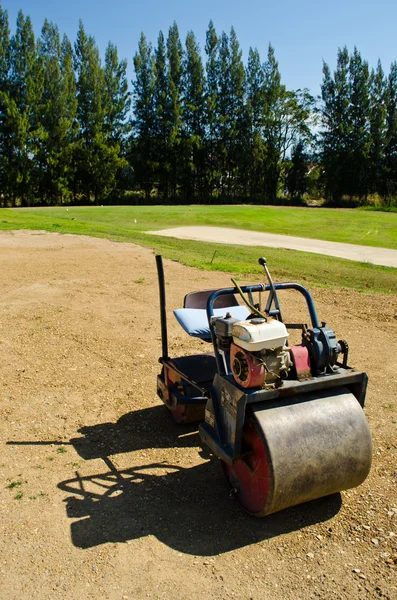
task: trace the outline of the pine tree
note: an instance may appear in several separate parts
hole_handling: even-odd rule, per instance
[[[0,91],[6,91],[8,86],[8,79],[10,63],[9,61],[10,45],[10,35],[8,17],[8,12],[0,7]]]
[[[218,111],[218,63],[219,41],[212,21],[210,21],[206,35],[206,39],[205,52],[207,57],[205,66],[206,74],[205,97],[205,126],[206,132],[204,148],[204,157],[205,165],[204,169],[205,185],[205,195],[211,200],[213,193],[219,182],[220,174],[218,159],[218,138],[217,125],[219,116]]]
[[[153,152],[155,159],[154,167],[156,174],[158,195],[166,202],[169,196],[169,184],[171,167],[169,149],[171,125],[171,103],[169,95],[169,82],[167,74],[167,62],[165,40],[161,30],[158,37],[157,46],[154,53],[155,58],[154,65],[154,109],[155,115],[153,141]]]
[[[78,170],[76,174],[79,192],[83,194],[87,202],[91,201],[94,187],[96,186],[96,170],[93,165],[96,160],[97,140],[101,137],[104,118],[103,96],[104,82],[104,75],[101,65],[99,53],[93,37],[86,34],[82,21],[80,19],[77,37],[75,44],[74,64],[77,75],[77,116],[79,124],[79,138],[75,156],[77,157]]]
[[[10,46],[10,35],[7,11],[3,10],[0,5],[0,206],[6,206],[9,193],[9,170],[10,144],[12,132],[8,130],[9,124],[8,112],[10,104],[9,88]]]
[[[73,66],[74,60],[74,56],[72,44],[65,34],[62,39],[61,48],[60,66],[61,72],[61,94],[63,101],[63,107],[64,121],[63,125],[64,141],[59,153],[59,163],[62,167],[58,182],[58,188],[61,195],[61,201],[68,200],[72,197],[76,201],[78,188],[77,175],[78,170],[76,162],[77,150],[79,146],[79,137],[80,139],[79,124],[77,118],[77,85]]]
[[[57,26],[45,20],[41,36],[38,42],[38,51],[42,63],[44,75],[44,85],[39,107],[40,111],[40,121],[45,134],[43,138],[37,158],[37,165],[40,171],[40,194],[42,202],[53,204],[61,202],[71,197],[71,174],[73,150],[72,146],[73,142],[72,134],[76,112],[75,85],[72,68],[72,60],[70,44],[66,38],[61,45],[60,36]]]
[[[222,32],[219,43],[218,62],[217,74],[218,78],[217,107],[217,142],[216,149],[218,162],[218,166],[220,173],[220,181],[219,192],[221,196],[226,196],[228,192],[230,175],[228,171],[228,139],[230,100],[230,58],[229,39],[226,33]]]
[[[323,130],[321,134],[322,160],[325,172],[325,185],[328,199],[337,205],[345,192],[345,181],[347,177],[347,165],[350,143],[349,139],[351,131],[349,117],[350,94],[348,73],[349,63],[348,49],[345,47],[338,50],[337,65],[333,78],[327,64],[323,63],[323,82],[321,88],[323,105],[321,111]]]
[[[237,197],[243,194],[242,179],[244,168],[244,164],[243,157],[244,153],[246,128],[245,97],[245,71],[242,59],[242,52],[240,48],[234,28],[232,26],[229,38],[230,50],[230,66],[229,70],[230,76],[229,120],[228,129],[228,171],[232,180],[232,196]]]
[[[371,143],[370,130],[370,108],[369,85],[369,73],[368,64],[365,60],[364,62],[356,47],[349,62],[350,90],[349,118],[350,124],[349,149],[349,177],[347,181],[347,191],[351,197],[357,196],[361,199],[366,199],[369,189],[369,180],[368,176],[370,172],[369,155]]]
[[[383,181],[385,155],[386,133],[386,81],[380,60],[378,62],[376,71],[372,70],[370,81],[370,134],[371,138],[370,157],[370,179],[371,191],[384,195],[385,191]]]
[[[263,124],[263,137],[265,148],[265,155],[263,179],[263,192],[265,201],[269,201],[274,202],[277,196],[279,179],[281,170],[281,157],[279,145],[281,118],[280,110],[281,106],[281,100],[285,89],[281,84],[281,77],[275,55],[274,48],[269,44],[266,62],[264,64],[264,101]]]
[[[385,148],[384,171],[384,192],[386,204],[390,204],[397,193],[397,63],[395,60],[391,65],[387,81],[386,98],[386,129]]]
[[[107,139],[119,146],[120,150],[124,147],[126,136],[129,132],[130,128],[130,123],[128,120],[128,114],[131,104],[130,95],[128,90],[127,71],[127,61],[124,59],[119,62],[117,48],[110,41],[106,49],[105,58],[104,76],[105,84],[105,94],[104,104],[105,108],[104,123],[104,132]]]
[[[168,91],[170,106],[170,121],[169,144],[170,165],[171,165],[170,180],[171,194],[174,201],[176,198],[181,165],[181,97],[182,91],[181,87],[182,77],[182,62],[183,54],[182,45],[180,41],[178,28],[175,21],[169,30],[166,44],[167,48],[167,69]]]
[[[104,76],[105,80],[104,99],[104,107],[105,107],[103,132],[107,146],[113,151],[112,157],[118,164],[114,175],[115,178],[111,188],[121,187],[124,171],[127,167],[128,163],[125,157],[126,153],[126,147],[128,134],[131,129],[131,122],[128,116],[131,104],[130,94],[128,89],[127,70],[127,61],[124,59],[119,61],[117,48],[110,41],[106,49],[105,57]]]
[[[80,130],[80,135],[78,153],[78,164],[79,168],[78,177],[81,189],[88,202],[93,197],[95,203],[108,198],[115,190],[117,186],[117,176],[126,163],[120,154],[121,149],[118,145],[110,142],[109,131],[110,121],[116,116],[121,119],[118,108],[113,115],[109,109],[109,98],[110,88],[106,86],[105,71],[102,67],[98,49],[93,37],[86,34],[81,20],[75,45],[75,66],[77,73],[77,97],[78,103],[77,112]],[[121,65],[120,78],[118,82],[123,89],[123,73],[125,65]],[[108,71],[109,83],[110,85],[110,75]]]
[[[186,39],[183,75],[183,86],[184,92],[182,100],[182,112],[183,122],[182,133],[183,171],[182,194],[186,199],[192,199],[196,196],[201,197],[203,193],[204,171],[204,152],[203,148],[205,132],[205,87],[204,70],[200,54],[200,50],[193,32],[189,32]]]
[[[246,148],[243,155],[245,159],[246,184],[247,188],[246,194],[253,199],[258,199],[261,195],[263,187],[263,174],[264,152],[265,150],[262,135],[262,131],[264,116],[265,99],[264,94],[264,71],[258,50],[249,48],[248,61],[246,71],[246,116],[247,120],[246,135]]]
[[[154,62],[152,54],[152,48],[142,32],[139,43],[138,50],[134,57],[135,79],[133,82],[133,107],[135,119],[134,124],[134,134],[132,154],[132,158],[135,169],[137,181],[139,182],[145,192],[146,199],[149,200],[153,186],[153,145],[155,114],[154,109]]]
[[[369,176],[371,172],[370,155],[371,141],[371,115],[368,62],[364,61],[356,48],[350,57],[346,47],[338,50],[337,66],[332,79],[328,66],[324,64],[324,76],[322,88],[323,107],[322,112],[322,120],[324,128],[322,135],[322,149],[328,195],[334,203],[339,203],[344,195],[365,199],[370,189],[370,180]]]
[[[19,11],[16,26],[16,30],[10,41],[10,81],[9,104],[7,111],[7,128],[11,133],[11,137],[9,149],[9,188],[12,188],[13,204],[19,198],[24,207],[32,201],[36,194],[38,177],[36,160],[44,134],[40,124],[38,108],[43,88],[43,70],[41,61],[37,55],[34,34],[30,18],[23,15],[22,11]]]
[[[220,191],[221,196],[232,197],[241,194],[241,183],[239,179],[242,171],[242,157],[244,144],[245,130],[244,96],[245,92],[245,74],[241,51],[234,28],[232,28],[229,36],[223,32],[221,36],[219,45],[217,74],[218,78],[217,105],[217,148],[219,159],[219,167],[221,172]]]

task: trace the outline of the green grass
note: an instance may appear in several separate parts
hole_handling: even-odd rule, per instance
[[[143,231],[188,225],[220,226],[300,236],[317,239],[397,249],[397,213],[387,212],[314,208],[294,208],[251,206],[210,206],[168,206],[88,207],[17,209],[0,209],[0,229],[24,228],[29,229],[43,228],[52,231],[58,231],[108,237],[130,239]]]
[[[294,280],[310,286],[344,287],[373,292],[397,293],[397,269],[295,251],[258,247],[233,246],[182,240],[147,235],[144,231],[187,225],[221,226],[301,236],[318,239],[359,244],[397,249],[397,213],[351,210],[246,206],[164,206],[130,207],[86,207],[18,209],[0,209],[0,230],[26,229],[90,235],[119,241],[132,242],[150,248],[166,257],[197,268],[261,276],[263,272],[257,263],[258,256],[267,256],[270,269],[276,280]]]

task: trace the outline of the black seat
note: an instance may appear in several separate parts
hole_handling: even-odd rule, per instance
[[[184,308],[206,309],[207,301],[211,294],[219,290],[217,289],[211,289],[188,293],[184,299]],[[237,300],[234,294],[228,294],[217,297],[214,303],[214,308],[224,308],[234,306],[238,306]]]

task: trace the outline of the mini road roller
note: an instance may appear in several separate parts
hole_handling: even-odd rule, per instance
[[[348,342],[337,339],[333,330],[318,319],[312,297],[306,288],[296,283],[273,283],[264,257],[258,260],[264,269],[265,283],[240,286],[232,279],[233,287],[222,289],[192,292],[185,295],[183,308],[174,311],[175,317],[188,334],[212,343],[212,352],[171,358],[168,354],[165,287],[162,257],[156,256],[159,281],[162,341],[161,372],[157,380],[157,393],[177,423],[200,421],[199,432],[202,440],[219,459],[234,496],[247,513],[260,517],[300,503],[325,496],[360,485],[369,473],[372,455],[371,433],[363,411],[368,378],[365,373],[348,366]],[[286,289],[304,297],[308,323],[289,322],[284,320],[279,300]],[[292,331],[299,344],[288,343]]]

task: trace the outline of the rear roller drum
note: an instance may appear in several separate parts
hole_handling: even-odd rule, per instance
[[[243,431],[242,457],[232,465],[223,464],[223,469],[237,500],[246,511],[253,515],[260,517],[294,505],[358,486],[364,481],[370,470],[372,454],[372,445],[369,427],[362,409],[354,396],[344,387],[335,390],[303,395],[297,399],[253,405],[252,414],[247,418]]]

